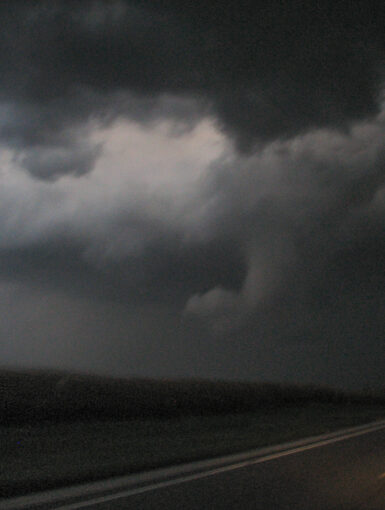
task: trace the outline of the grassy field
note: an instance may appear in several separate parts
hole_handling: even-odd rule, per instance
[[[0,493],[3,497],[56,487],[72,483],[125,474],[181,462],[212,457],[217,455],[241,451],[261,446],[274,444],[372,421],[385,415],[383,407],[321,405],[317,404],[298,408],[292,407],[250,413],[232,414],[216,416],[194,416],[166,418],[64,423],[43,423],[32,425],[0,427],[1,456],[0,461]]]
[[[283,442],[368,422],[385,417],[383,397],[366,397],[359,395],[348,395],[323,389],[250,384],[200,382],[140,381],[113,381],[96,378],[83,378],[53,374],[29,373],[25,374],[4,372],[0,374],[0,495],[4,497],[131,473],[158,467],[231,453]]]

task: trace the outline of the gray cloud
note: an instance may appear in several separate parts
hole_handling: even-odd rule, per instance
[[[247,275],[239,292],[223,288],[218,284],[207,292],[191,296],[186,306],[186,312],[209,322],[215,332],[232,334],[237,330],[253,329],[257,338],[265,336],[282,337],[282,341],[325,339],[317,325],[319,320],[329,320],[335,306],[341,307],[340,318],[336,320],[335,329],[340,325],[340,331],[334,335],[343,338],[357,321],[366,322],[364,311],[371,307],[379,308],[385,297],[382,288],[380,270],[384,255],[382,239],[384,226],[383,215],[383,192],[385,181],[384,121],[381,115],[376,122],[356,124],[347,134],[326,130],[315,131],[283,142],[274,142],[257,154],[220,164],[213,173],[210,184],[212,191],[220,195],[224,205],[220,209],[226,212],[220,223],[228,235],[242,248],[247,264]],[[352,312],[357,293],[363,299],[361,313]],[[377,328],[383,324],[380,319]]]
[[[4,150],[0,162],[0,272],[2,357],[9,362],[56,365],[61,357],[65,366],[125,375],[136,371],[141,375],[189,375],[331,382],[348,386],[383,383],[383,320],[379,312],[384,306],[385,128],[381,97],[384,63],[384,5],[378,2],[234,2],[169,2],[161,8],[155,1],[3,2],[0,8],[4,28],[0,35],[0,143]]]
[[[378,257],[381,252],[381,191],[385,180],[384,123],[381,115],[375,121],[356,124],[346,135],[330,130],[318,130],[281,142],[273,142],[257,153],[249,156],[233,155],[215,162],[195,191],[191,205],[158,207],[156,196],[126,197],[132,206],[127,207],[124,188],[113,204],[113,209],[107,213],[98,196],[87,198],[87,181],[78,194],[86,201],[84,207],[74,206],[70,192],[44,185],[30,202],[43,201],[40,210],[16,207],[21,229],[14,242],[11,230],[2,251],[2,277],[53,289],[57,287],[73,294],[100,300],[122,301],[128,304],[168,302],[192,317],[209,322],[220,335],[249,328],[258,319],[261,334],[267,335],[269,328],[278,329],[276,334],[304,338],[305,334],[295,327],[293,333],[274,325],[276,309],[281,317],[300,316],[302,325],[309,329],[315,324],[314,310],[328,305],[335,285],[333,268],[341,252],[343,269],[355,252],[357,260],[361,255],[360,246],[365,245],[365,223],[372,228],[372,244],[379,240]],[[11,210],[5,203],[4,222],[9,225]],[[187,206],[187,223],[175,221],[185,216]],[[204,211],[195,221],[191,221],[197,211]],[[367,269],[364,263],[362,268],[364,280]]]
[[[61,146],[35,147],[23,151],[18,156],[21,165],[34,176],[44,179],[52,179],[64,174],[82,175],[90,171],[93,167],[97,158],[100,153],[100,147],[96,146],[81,146],[77,147],[75,143],[69,146]]]

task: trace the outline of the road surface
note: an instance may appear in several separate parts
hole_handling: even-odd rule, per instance
[[[367,425],[335,433],[235,455],[120,478],[8,500],[0,500],[0,507],[4,510],[54,510],[74,510],[78,509],[115,510],[121,509],[148,510],[227,510],[246,509],[281,510],[385,510],[385,421]]]

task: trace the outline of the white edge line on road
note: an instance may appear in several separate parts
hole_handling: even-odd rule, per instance
[[[189,475],[185,475],[175,479],[158,482],[140,488],[124,490],[114,494],[98,497],[94,499],[62,506],[54,508],[57,510],[74,510],[100,504],[130,496],[138,495],[147,492],[204,478],[218,474],[231,471],[269,461],[298,453],[320,447],[345,440],[379,430],[385,428],[385,423],[382,422],[381,425],[375,426],[365,430],[360,430],[355,432],[351,432],[345,435],[323,440],[313,443],[253,459],[248,460],[225,466],[212,469],[202,472]]]

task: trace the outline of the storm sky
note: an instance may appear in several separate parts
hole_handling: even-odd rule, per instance
[[[0,365],[60,368],[121,376],[194,377],[322,383],[349,388],[385,387],[385,5],[383,1],[183,1],[156,2],[152,0],[18,1],[0,2]]]

